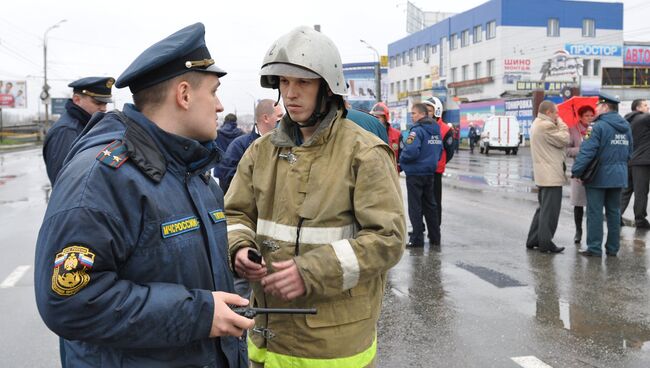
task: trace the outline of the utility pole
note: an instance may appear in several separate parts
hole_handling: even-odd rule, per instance
[[[52,30],[59,27],[63,23],[68,21],[64,19],[49,27],[48,27],[44,33],[43,42],[44,68],[44,80],[43,89],[40,95],[41,100],[45,103],[45,123],[49,122],[49,101],[50,97],[49,92],[50,87],[47,82],[47,34]]]
[[[377,61],[375,65],[375,79],[376,99],[377,103],[382,101],[381,94],[381,58],[379,52],[375,48],[361,38],[360,42],[366,45],[367,47],[375,52],[377,57]]]

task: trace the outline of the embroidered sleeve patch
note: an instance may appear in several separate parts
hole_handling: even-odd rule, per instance
[[[409,144],[413,143],[414,140],[417,134],[416,133],[416,132],[411,131],[413,132],[410,132],[406,140],[406,143]]]
[[[104,164],[108,166],[116,169],[120,167],[128,158],[128,154],[123,142],[116,140],[107,146],[101,151],[100,151],[96,157],[97,160]]]
[[[210,216],[210,217],[214,223],[217,223],[222,222],[226,220],[226,218],[225,214],[222,209],[216,209],[218,210],[211,211],[209,212]]]
[[[86,286],[90,280],[90,275],[86,272],[93,268],[95,254],[87,248],[82,246],[70,244],[55,256],[54,269],[52,279],[52,290],[57,294],[61,296],[68,296],[73,295]]]
[[[196,230],[200,228],[200,222],[197,217],[193,216],[161,224],[161,230],[163,238],[167,238],[191,231]]]

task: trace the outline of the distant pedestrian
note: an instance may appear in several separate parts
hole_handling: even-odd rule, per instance
[[[622,216],[628,206],[632,193],[634,193],[634,208],[635,226],[640,229],[646,229],[650,228],[650,224],[647,219],[647,201],[650,182],[650,117],[648,105],[646,100],[638,99],[633,101],[632,106],[632,111],[624,117],[630,124],[634,145],[634,149],[628,167],[628,185],[623,190],[621,201],[621,226],[623,225]]]
[[[246,150],[252,142],[261,136],[266,134],[274,129],[276,125],[284,115],[284,111],[281,105],[275,106],[275,101],[270,99],[260,100],[255,109],[255,125],[250,133],[235,138],[228,147],[219,165],[219,183],[225,195],[236,172],[238,164]]]
[[[237,125],[237,117],[234,113],[230,113],[225,116],[223,125],[218,130],[216,141],[217,146],[224,154],[228,147],[232,142],[236,138],[245,134]]]
[[[567,156],[574,158],[578,155],[581,144],[586,135],[595,115],[595,110],[590,106],[586,105],[579,108],[577,112],[579,117],[578,123],[573,127],[569,129],[570,137],[570,142],[567,148]],[[586,204],[586,194],[585,189],[580,180],[576,178],[571,178],[571,185],[570,202],[574,209],[574,219],[576,230],[574,237],[574,244],[580,244],[582,236],[582,226],[584,211]]]
[[[472,122],[470,122],[469,125],[468,138],[470,150],[470,154],[471,152],[473,155],[475,145],[479,138],[479,136],[478,132],[476,128]]]
[[[435,183],[434,175],[439,161],[441,159],[443,147],[439,125],[429,116],[426,106],[421,103],[417,103],[412,106],[412,118],[414,124],[409,133],[400,157],[400,165],[406,176],[406,180],[408,203],[408,213],[412,228],[408,247],[422,247],[424,243],[424,225],[421,218],[425,219],[430,244],[438,244],[440,237],[439,223],[437,219],[434,182]]]
[[[621,190],[627,186],[627,163],[632,153],[632,135],[628,122],[618,114],[618,98],[601,93],[596,109],[598,117],[594,122],[589,138],[581,144],[580,151],[572,168],[573,177],[580,177],[593,159],[599,159],[593,180],[585,184],[587,197],[587,248],[580,251],[583,256],[602,257],[603,223],[603,207],[605,208],[607,223],[606,255],[616,256],[619,250],[620,236],[620,206]]]
[[[373,106],[371,110],[371,114],[377,118],[381,122],[385,129],[388,139],[388,143],[395,156],[396,168],[400,171],[398,163],[399,163],[400,143],[400,131],[390,126],[390,113],[388,108],[383,102],[379,102]]]
[[[107,108],[107,103],[113,102],[111,90],[116,79],[109,77],[88,77],[72,82],[68,86],[73,88],[72,98],[67,100],[65,107],[65,111],[60,118],[48,131],[43,146],[43,155],[49,180],[53,187],[57,176],[63,165],[64,160],[72,147],[72,144],[81,133],[93,114],[97,112],[105,112]]]
[[[539,107],[539,114],[532,124],[531,141],[531,152],[533,163],[534,181],[538,189],[538,200],[539,204],[531,223],[526,244],[527,249],[539,248],[540,252],[547,253],[558,253],[563,251],[565,247],[558,247],[552,240],[556,231],[560,213],[562,196],[562,186],[566,184],[565,169],[565,149],[569,143],[569,134],[567,125],[558,117],[558,110],[556,105],[549,101],[543,101]]]
[[[459,152],[460,140],[460,131],[459,127],[455,126],[453,126],[452,129],[453,129],[454,149],[455,153],[457,153]]]

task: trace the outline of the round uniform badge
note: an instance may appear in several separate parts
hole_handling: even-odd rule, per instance
[[[57,294],[61,296],[68,296],[76,294],[80,290],[87,285],[90,280],[90,275],[86,272],[91,269],[94,263],[95,254],[91,252],[88,248],[77,245],[69,245],[56,255],[54,263],[54,269],[52,279],[52,290]]]

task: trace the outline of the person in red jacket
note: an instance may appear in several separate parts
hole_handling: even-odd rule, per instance
[[[436,201],[437,217],[439,224],[441,223],[441,219],[442,205],[441,201],[442,193],[442,185],[441,180],[446,167],[446,163],[450,161],[454,154],[454,141],[452,129],[442,120],[443,106],[441,101],[436,97],[432,97],[423,102],[427,107],[429,115],[438,123],[443,141],[443,150],[441,159],[439,160],[437,169],[434,178],[434,196]],[[434,241],[433,245],[440,245],[440,239],[433,239]]]
[[[388,143],[390,147],[393,151],[395,156],[396,162],[396,166],[399,173],[400,169],[398,164],[399,162],[400,144],[400,131],[396,129],[391,127],[390,122],[390,113],[388,108],[383,102],[379,102],[373,106],[370,113],[382,122],[386,128],[388,136]]]

